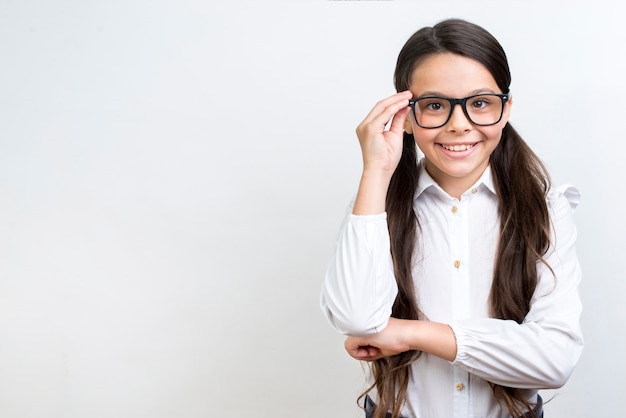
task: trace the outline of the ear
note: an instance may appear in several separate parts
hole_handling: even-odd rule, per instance
[[[404,122],[404,126],[403,127],[405,132],[406,132],[409,134],[413,134],[413,132],[411,118],[410,111]]]
[[[513,103],[513,97],[511,96],[509,96],[509,98],[505,104],[504,112],[503,116],[503,120],[505,120],[508,122],[510,115],[511,110]]]

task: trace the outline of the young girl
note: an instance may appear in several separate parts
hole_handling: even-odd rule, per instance
[[[542,402],[537,389],[562,387],[570,376],[584,346],[579,325],[581,306],[578,290],[581,274],[574,246],[576,235],[572,212],[580,196],[574,187],[550,188],[549,176],[541,162],[508,122],[513,102],[509,89],[511,79],[505,53],[497,40],[481,27],[456,18],[417,31],[400,51],[395,72],[396,94],[377,103],[357,129],[363,157],[363,171],[356,199],[341,229],[334,256],[328,268],[321,296],[322,311],[335,329],[348,336],[344,347],[354,359],[370,362],[370,388],[365,394],[366,417],[543,417]],[[424,156],[418,159],[417,147]]]

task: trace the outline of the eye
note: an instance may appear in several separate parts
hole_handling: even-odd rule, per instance
[[[483,109],[491,105],[491,101],[490,98],[486,97],[475,97],[477,98],[473,98],[470,102],[470,107],[473,109],[480,110],[478,109]]]
[[[419,100],[419,107],[422,112],[428,112],[432,113],[444,111],[448,107],[447,103],[438,98],[427,98]]]

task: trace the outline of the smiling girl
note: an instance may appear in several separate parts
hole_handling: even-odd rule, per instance
[[[583,342],[579,323],[582,309],[578,291],[581,274],[575,249],[576,231],[572,213],[580,195],[574,187],[551,188],[545,167],[508,122],[513,102],[509,91],[510,75],[506,55],[497,40],[481,27],[462,20],[451,19],[415,32],[400,51],[395,72],[396,94],[377,103],[356,130],[362,150],[363,170],[356,198],[339,232],[335,254],[328,267],[321,298],[322,310],[334,329],[348,336],[344,347],[354,359],[370,362],[369,389],[364,393],[366,417],[440,417],[543,417],[543,404],[538,389],[563,387],[582,352]]]

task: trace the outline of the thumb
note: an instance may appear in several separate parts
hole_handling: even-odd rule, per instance
[[[401,136],[403,132],[404,128],[405,121],[407,118],[409,111],[409,107],[405,107],[400,110],[394,115],[389,131],[397,135]]]

